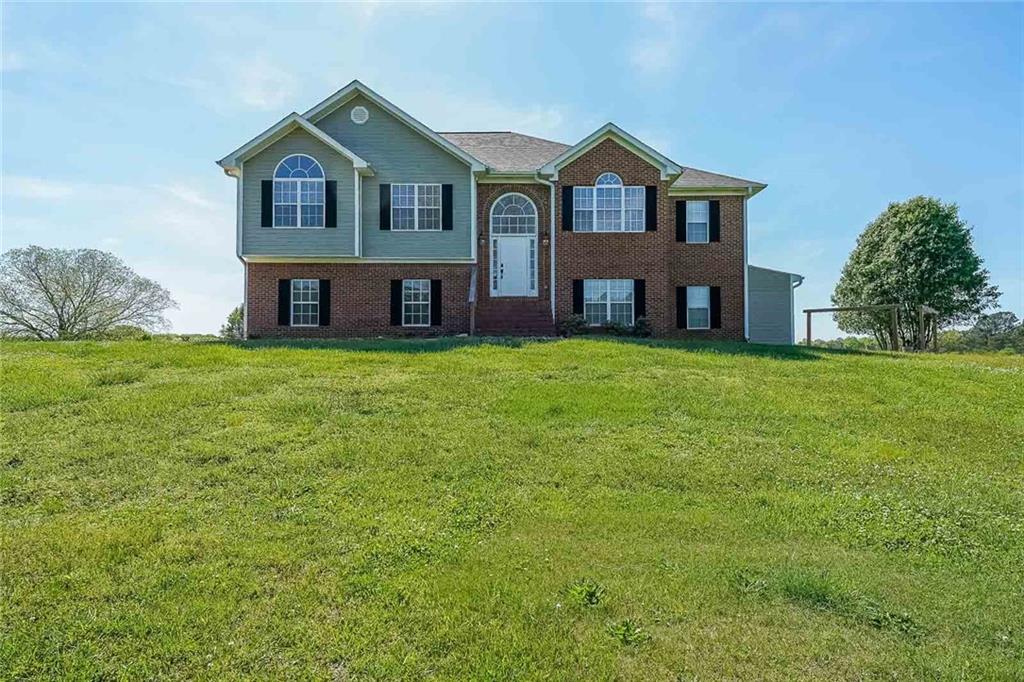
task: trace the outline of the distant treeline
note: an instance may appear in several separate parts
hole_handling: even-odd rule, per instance
[[[1024,323],[1013,312],[1003,311],[980,317],[974,326],[966,330],[948,330],[940,332],[938,345],[941,352],[1008,352],[1024,354]],[[854,350],[880,350],[874,337],[860,336],[851,336],[835,339],[823,340],[819,339],[814,341],[814,346],[830,348]]]

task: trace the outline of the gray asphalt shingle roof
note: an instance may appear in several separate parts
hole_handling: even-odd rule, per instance
[[[443,132],[439,134],[494,170],[500,172],[528,172],[536,170],[568,149],[569,145],[509,131],[496,132]]]
[[[509,131],[492,131],[488,132],[443,132],[439,134],[497,172],[534,172],[569,149],[570,145]],[[685,168],[671,186],[679,188],[729,188],[764,187],[763,183],[691,168]]]

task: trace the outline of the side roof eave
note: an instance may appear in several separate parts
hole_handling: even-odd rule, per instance
[[[216,162],[229,174],[238,169],[241,162],[257,153],[282,138],[296,128],[300,128],[351,161],[354,168],[364,175],[373,173],[369,164],[363,159],[318,128],[296,112],[293,112],[277,123],[245,144]]]
[[[661,169],[662,180],[681,173],[683,168],[670,159],[620,128],[614,124],[609,122],[592,133],[543,166],[540,171],[546,174],[556,176],[560,168],[574,160],[594,146],[607,139],[613,139],[643,158],[653,165]]]
[[[486,165],[464,150],[446,139],[357,80],[353,81],[304,113],[303,117],[313,124],[321,119],[357,95],[361,94],[417,132],[469,165],[473,171],[487,171]]]

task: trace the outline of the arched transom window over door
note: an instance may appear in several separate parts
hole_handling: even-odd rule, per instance
[[[302,154],[293,154],[283,159],[275,169],[273,193],[274,201],[273,212],[273,227],[290,227],[321,228],[325,226],[325,176],[321,165],[312,157]]]
[[[509,193],[502,196],[493,204],[490,215],[491,267],[490,287],[492,296],[535,296],[537,292],[537,250],[538,212],[534,203],[527,196],[517,193]]]

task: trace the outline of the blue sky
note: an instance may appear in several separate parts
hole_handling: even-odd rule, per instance
[[[824,306],[860,230],[890,202],[925,193],[955,202],[974,229],[976,245],[1003,294],[1001,306],[1024,316],[1024,58],[1021,4],[953,5],[674,5],[410,4],[392,5],[18,4],[2,5],[2,249],[28,245],[105,248],[169,288],[182,307],[170,314],[176,332],[214,331],[241,296],[241,267],[234,256],[234,184],[212,162],[292,111],[303,111],[356,77],[436,130],[515,130],[571,143],[612,120],[680,163],[767,182],[769,187],[750,202],[751,263],[805,274],[797,307]],[[835,335],[830,320],[820,319],[816,336]]]

